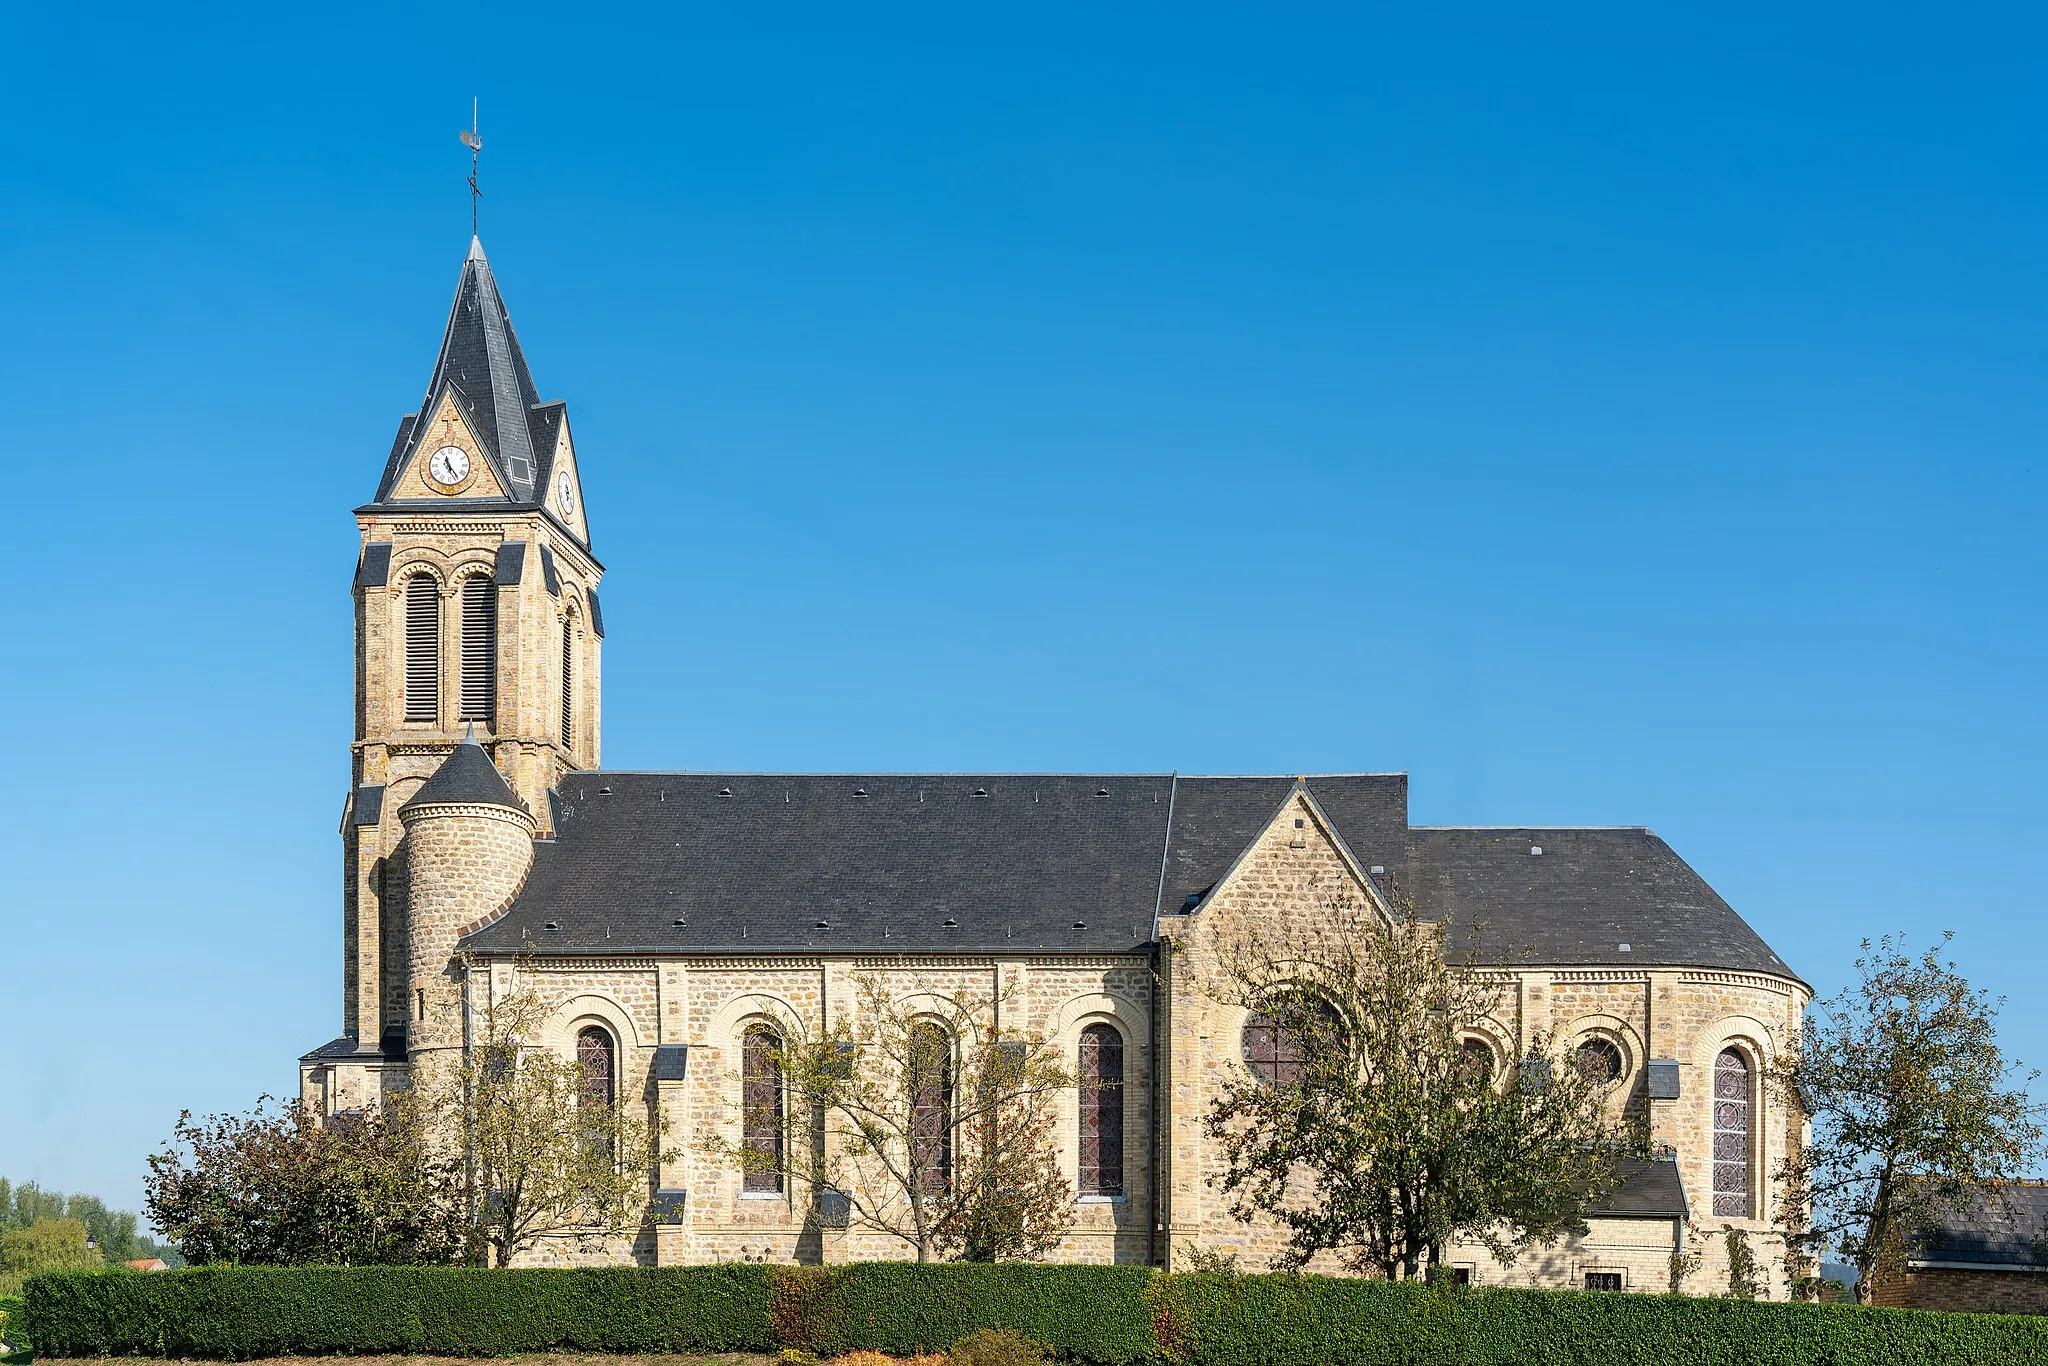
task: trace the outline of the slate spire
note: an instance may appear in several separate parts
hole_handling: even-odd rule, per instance
[[[375,501],[385,503],[420,438],[425,422],[450,393],[476,430],[486,455],[514,503],[530,504],[543,497],[562,411],[560,403],[542,404],[480,239],[473,236],[462,269],[440,349],[420,410],[403,421]]]

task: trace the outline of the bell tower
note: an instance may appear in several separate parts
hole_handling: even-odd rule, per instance
[[[360,545],[354,577],[355,715],[351,787],[344,827],[344,1034],[366,1067],[371,1055],[402,1064],[410,1015],[404,834],[399,812],[471,734],[543,839],[553,834],[549,792],[568,771],[598,766],[600,751],[602,617],[596,588],[603,569],[593,554],[577,459],[564,403],[541,401],[480,240],[471,239],[436,362],[419,410],[402,418],[373,500],[355,509]]]

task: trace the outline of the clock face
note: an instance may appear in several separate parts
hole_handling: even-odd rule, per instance
[[[471,468],[470,455],[460,447],[449,445],[436,450],[430,457],[428,471],[431,480],[440,486],[460,486],[468,479]]]
[[[556,489],[556,497],[559,508],[565,515],[573,511],[575,499],[572,481],[567,471],[563,471],[558,474]]]

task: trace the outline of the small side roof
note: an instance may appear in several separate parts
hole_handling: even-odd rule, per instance
[[[1908,1266],[1940,1265],[1992,1269],[2048,1269],[2048,1182],[2009,1182],[1983,1186],[1948,1204],[1910,1244]]]

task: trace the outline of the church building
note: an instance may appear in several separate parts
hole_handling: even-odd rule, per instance
[[[1576,1237],[1502,1267],[1477,1246],[1454,1257],[1470,1282],[1665,1292],[1677,1253],[1703,1257],[1686,1289],[1725,1288],[1727,1230],[1746,1230],[1772,1297],[1788,1295],[1774,1174],[1805,1119],[1764,1083],[1811,991],[1678,853],[1645,827],[1448,827],[1411,825],[1405,773],[1220,776],[1161,773],[795,774],[613,771],[602,768],[602,579],[565,404],[541,399],[481,243],[471,240],[424,400],[401,421],[372,498],[355,510],[355,724],[343,841],[341,1036],[300,1059],[301,1097],[329,1114],[366,1105],[465,1044],[461,1013],[520,969],[552,1011],[539,1043],[585,1062],[620,1099],[644,1098],[676,1149],[649,1184],[646,1222],[601,1257],[660,1265],[728,1260],[839,1261],[911,1255],[905,1244],[824,1219],[801,1191],[708,1157],[705,1137],[742,1141],[742,1087],[779,1105],[762,1041],[822,1029],[857,1007],[863,979],[902,993],[984,989],[1061,1049],[1079,1084],[1062,1095],[1061,1155],[1078,1203],[1057,1259],[1182,1267],[1193,1249],[1230,1252],[1260,1270],[1282,1236],[1232,1219],[1217,1184],[1223,1157],[1202,1123],[1221,1078],[1271,1060],[1271,1028],[1201,989],[1204,963],[1234,937],[1321,911],[1334,889],[1384,910],[1399,889],[1425,920],[1514,947],[1503,1010],[1468,1042],[1507,1067],[1541,1033],[1614,1081],[1614,1103],[1646,1115],[1658,1150]]]

